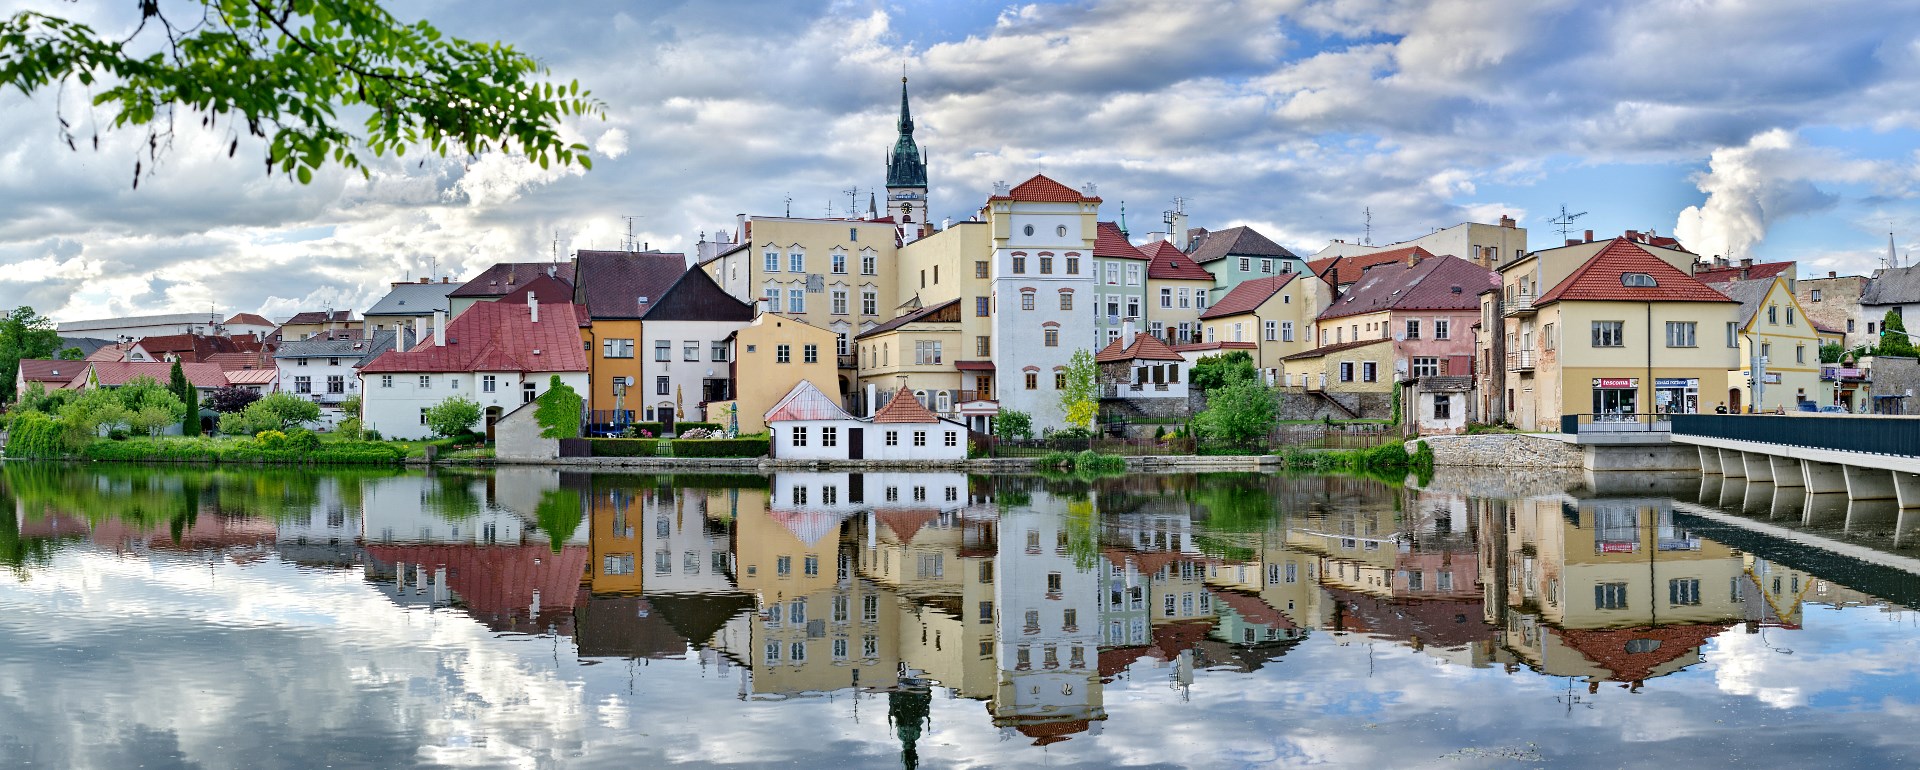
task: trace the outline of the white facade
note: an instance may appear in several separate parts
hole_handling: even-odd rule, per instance
[[[997,372],[997,393],[1002,411],[1013,410],[1030,414],[1035,431],[1066,428],[1055,377],[1056,371],[1063,370],[1076,350],[1092,352],[1106,343],[1097,339],[1092,308],[1094,287],[1092,247],[1095,237],[1088,211],[1097,209],[1097,202],[1068,203],[994,200],[992,217],[1008,221],[1005,228],[995,221],[995,234],[1008,233],[1003,241],[996,238],[991,277],[995,308],[992,319],[993,356]],[[1070,309],[1062,309],[1062,294],[1071,295]],[[1051,273],[1042,272],[1042,260],[1051,260]],[[1027,385],[1031,373],[1033,388]]]
[[[312,400],[326,408],[337,408],[339,404],[361,392],[356,370],[361,359],[359,355],[340,357],[276,358],[281,391]]]
[[[392,440],[414,440],[432,438],[432,432],[425,424],[424,411],[454,396],[462,396],[478,403],[483,411],[483,419],[472,428],[482,430],[488,410],[497,410],[496,416],[503,416],[546,391],[552,376],[557,374],[564,383],[581,393],[588,392],[588,374],[584,372],[475,372],[471,373],[393,373],[360,375],[363,399],[364,428],[378,431],[382,437]],[[282,390],[288,387],[283,375]]]
[[[643,380],[629,389],[627,399],[630,408],[644,412],[646,422],[658,420],[664,414],[676,414],[679,421],[708,422],[703,406],[709,381],[720,381],[722,389],[730,376],[728,336],[751,323],[746,321],[646,321],[642,326],[641,355],[645,356],[642,368]]]
[[[490,505],[487,501],[486,483],[478,479],[455,479],[416,475],[370,481],[364,487],[362,516],[364,541],[370,544],[387,543],[450,543],[518,545],[521,541],[526,521],[511,509]],[[469,504],[477,506],[477,515],[448,516],[442,505],[460,508]]]
[[[1001,678],[992,707],[997,724],[1042,721],[1098,720],[1104,717],[1097,652],[1104,632],[1101,595],[1104,564],[1094,569],[1080,570],[1068,544],[1067,518],[1054,512],[1066,508],[1068,502],[1048,499],[1049,493],[1035,491],[1032,507],[1008,512],[999,520],[994,597],[998,613],[996,659]]]
[[[681,491],[670,497],[653,497],[645,502],[642,519],[631,524],[641,529],[641,557],[644,561],[644,583],[647,594],[676,593],[728,593],[738,589],[728,576],[733,567],[733,554],[726,534],[710,534],[705,525],[708,496]],[[632,490],[621,489],[617,493],[630,494]]]
[[[181,334],[215,334],[218,321],[208,314],[200,313],[173,314],[79,321],[60,323],[56,327],[60,335],[70,337],[83,337],[116,341],[122,338],[137,340],[147,337]]]
[[[963,460],[967,458],[968,440],[967,429],[961,424],[945,420],[935,423],[875,423],[856,418],[827,420],[778,421],[768,424],[772,442],[772,456],[777,459],[816,460]],[[860,441],[860,453],[853,452],[855,441]]]

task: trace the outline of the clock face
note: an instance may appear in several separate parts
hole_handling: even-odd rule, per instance
[[[906,203],[902,205],[902,212],[911,212],[913,209],[913,205],[910,203]]]

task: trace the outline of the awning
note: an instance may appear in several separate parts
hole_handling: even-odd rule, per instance
[[[956,361],[954,365],[957,370],[966,371],[995,371],[995,364],[991,361]]]

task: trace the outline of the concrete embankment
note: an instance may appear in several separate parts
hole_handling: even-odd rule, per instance
[[[468,464],[483,465],[528,465],[577,469],[611,469],[640,471],[687,472],[853,471],[858,472],[899,471],[960,471],[983,474],[1029,472],[1038,469],[1038,458],[986,458],[946,461],[834,461],[755,459],[624,457],[594,457],[531,461],[497,460],[474,462],[443,462],[442,465]],[[1257,456],[1159,456],[1126,458],[1128,471],[1155,472],[1205,472],[1272,471],[1281,468],[1281,458],[1273,455]]]

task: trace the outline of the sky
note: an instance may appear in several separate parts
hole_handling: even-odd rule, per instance
[[[210,309],[281,316],[324,307],[365,309],[394,282],[427,274],[469,276],[499,260],[537,261],[578,248],[620,248],[630,216],[640,242],[683,252],[747,214],[840,215],[884,183],[884,155],[893,142],[901,69],[910,76],[918,140],[929,156],[933,215],[963,219],[982,205],[996,183],[1044,173],[1074,187],[1097,184],[1104,219],[1125,218],[1139,237],[1180,197],[1194,227],[1251,225],[1299,254],[1312,254],[1333,238],[1391,243],[1458,223],[1515,215],[1535,248],[1554,244],[1562,205],[1599,237],[1634,229],[1676,235],[1696,254],[1798,260],[1802,275],[1865,273],[1881,265],[1891,232],[1903,260],[1920,235],[1920,16],[1906,0],[1227,0],[1201,3],[1089,0],[1016,5],[908,0],[745,0],[725,3],[580,1],[545,14],[505,0],[424,0],[393,7],[461,38],[507,41],[605,102],[605,117],[569,121],[565,134],[592,147],[593,169],[545,170],[512,156],[379,159],[369,175],[329,169],[308,185],[262,173],[263,146],[246,140],[227,158],[228,133],[186,120],[156,170],[133,189],[133,166],[145,132],[102,130],[98,150],[86,141],[108,116],[88,109],[83,88],[0,97],[0,306],[29,305],[59,321]],[[0,13],[44,9],[125,34],[133,5],[0,0]],[[69,150],[58,134],[62,114],[82,129],[81,150]]]

